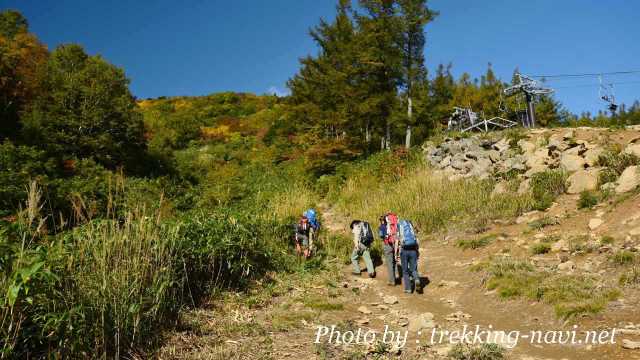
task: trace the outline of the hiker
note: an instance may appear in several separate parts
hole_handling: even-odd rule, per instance
[[[309,235],[309,244],[310,248],[313,248],[314,243],[317,238],[318,240],[318,233],[320,228],[320,224],[317,218],[317,214],[314,208],[306,210],[303,214],[308,220],[311,227]]]
[[[359,263],[359,258],[362,257],[366,265],[368,274],[370,278],[374,278],[376,274],[370,254],[370,247],[373,242],[373,235],[369,222],[358,220],[353,220],[350,225],[350,228],[353,234],[354,247],[351,258],[353,266],[353,275],[360,275],[361,271]]]
[[[380,217],[379,234],[380,237],[383,242],[383,251],[385,258],[385,262],[387,266],[388,276],[388,280],[387,284],[390,286],[395,286],[396,282],[396,273],[395,248],[397,233],[397,216],[390,212]]]
[[[396,248],[399,253],[400,260],[402,268],[402,273],[404,289],[405,293],[412,293],[412,284],[415,284],[415,290],[420,293],[422,289],[421,282],[417,269],[417,265],[419,256],[419,245],[413,225],[410,220],[401,220],[398,224],[398,245]]]
[[[312,244],[310,240],[311,231],[312,227],[307,217],[303,215],[295,226],[295,235],[296,251],[298,255],[303,254],[305,258],[309,258],[311,254],[311,248]]]

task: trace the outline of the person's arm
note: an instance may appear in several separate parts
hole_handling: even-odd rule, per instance
[[[352,230],[353,234],[354,249],[357,249],[360,241],[360,229],[359,224],[356,224]]]

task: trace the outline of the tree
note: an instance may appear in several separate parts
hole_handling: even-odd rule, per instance
[[[16,139],[19,133],[20,127],[19,116],[41,91],[41,87],[48,54],[47,49],[38,40],[35,36],[29,33],[26,20],[18,13],[14,11],[0,12],[0,141],[4,138]]]
[[[43,147],[50,155],[62,160],[93,158],[102,165],[112,169],[120,166],[131,167],[141,165],[136,162],[145,151],[144,129],[141,117],[135,110],[135,101],[128,88],[129,81],[122,70],[110,64],[99,56],[88,56],[79,45],[64,45],[57,48],[51,55],[47,65],[47,75],[44,94],[37,99],[28,115],[24,116],[25,131],[31,143]]]
[[[358,39],[359,50],[358,55],[360,59],[363,80],[360,90],[366,92],[360,107],[368,117],[379,121],[384,133],[381,139],[381,148],[389,150],[391,143],[391,115],[398,101],[397,93],[402,77],[402,52],[399,46],[402,29],[402,23],[397,15],[400,11],[396,0],[359,0],[360,7],[365,10],[365,15],[359,14],[355,17],[360,31]]]
[[[413,123],[413,106],[414,92],[417,84],[426,82],[427,72],[424,63],[424,54],[425,40],[424,27],[437,15],[427,7],[426,0],[399,0],[400,10],[400,17],[402,28],[400,39],[400,46],[402,50],[402,74],[401,85],[404,89],[407,105],[407,114],[405,144],[407,150],[411,145],[411,131]]]
[[[308,56],[300,60],[301,70],[287,84],[292,93],[290,100],[297,111],[297,117],[310,127],[320,126],[325,136],[337,138],[344,132],[357,125],[356,101],[354,94],[358,81],[356,71],[356,59],[354,50],[356,31],[350,15],[352,11],[350,0],[341,0],[337,7],[337,14],[335,20],[331,23],[321,20],[319,25],[310,30],[310,35],[319,47],[319,53],[316,57]]]

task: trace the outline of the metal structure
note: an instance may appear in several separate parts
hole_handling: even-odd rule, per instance
[[[539,82],[528,76],[518,73],[517,72],[518,83],[504,89],[503,94],[509,96],[517,95],[519,93],[524,94],[527,104],[526,117],[521,118],[523,127],[535,127],[536,120],[535,115],[535,105],[534,101],[536,96],[544,95],[553,93],[554,89],[542,87]]]
[[[611,83],[606,84],[602,82],[604,81],[601,74],[599,77],[599,97],[604,101],[608,103],[608,108],[611,112],[612,116],[616,116],[615,115],[619,104],[616,104],[613,84]]]
[[[517,125],[517,123],[500,117],[494,117],[487,120],[483,114],[479,114],[473,111],[469,108],[454,107],[454,111],[451,115],[448,121],[448,130],[454,130],[462,132],[473,131],[480,131],[487,132],[496,129],[506,129]]]

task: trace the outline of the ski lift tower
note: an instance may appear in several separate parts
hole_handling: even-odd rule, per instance
[[[508,88],[504,89],[504,95],[508,96],[512,96],[518,93],[523,93],[527,103],[527,115],[526,119],[523,119],[523,127],[528,127],[532,128],[535,127],[536,120],[535,115],[535,107],[534,100],[535,96],[554,93],[554,89],[542,87],[539,82],[526,75],[517,73],[518,83]]]

